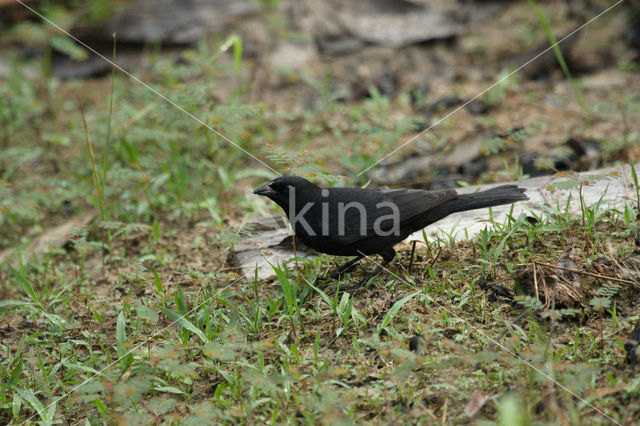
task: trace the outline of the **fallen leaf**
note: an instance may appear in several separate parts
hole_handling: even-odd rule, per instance
[[[494,391],[486,393],[477,389],[472,395],[470,400],[464,409],[464,413],[468,415],[469,417],[473,417],[487,402],[490,399],[498,393],[497,391]]]

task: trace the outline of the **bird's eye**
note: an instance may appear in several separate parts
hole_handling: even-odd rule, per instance
[[[284,182],[274,182],[271,184],[271,188],[277,192],[285,192],[289,190],[292,186],[288,184],[282,183]]]

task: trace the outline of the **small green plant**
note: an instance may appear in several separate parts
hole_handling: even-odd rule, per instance
[[[382,330],[388,331],[392,331],[389,327],[392,321],[406,303],[423,292],[419,291],[416,291],[406,296],[394,303],[387,313],[385,315],[377,330],[378,335]]]
[[[612,297],[616,295],[620,291],[621,285],[616,283],[606,283],[596,291],[596,297],[593,297],[590,301],[591,306],[600,313],[599,321],[600,335],[600,346],[602,359],[605,355],[604,350],[605,350],[604,333],[603,318],[604,312],[610,308],[612,303]]]
[[[189,310],[186,297],[181,288],[178,289],[174,296],[174,302],[176,306],[176,311],[173,311],[166,307],[162,306],[158,306],[158,309],[170,320],[180,326],[180,338],[183,345],[187,344],[193,334],[199,338],[201,342],[206,343],[210,340],[205,333],[186,316],[193,315],[197,319],[200,312],[201,305]]]
[[[515,129],[505,133],[484,141],[479,151],[485,155],[496,154],[504,151],[508,148],[513,148],[519,145],[531,135],[529,132],[524,129]]]
[[[124,315],[124,311],[121,311],[118,316],[117,319],[116,333],[118,350],[118,356],[120,361],[121,373],[124,374],[129,368],[133,362],[133,355],[129,351],[129,344],[127,343],[126,322]]]
[[[571,73],[556,39],[554,35],[549,22],[541,9],[538,5],[535,0],[527,0],[537,15],[544,29],[546,35],[551,45],[563,72],[569,83],[575,98],[581,109],[585,118],[586,118],[586,104],[583,97],[577,82],[573,78]]]
[[[640,185],[637,173],[634,164],[630,164],[631,171],[634,184],[634,186],[636,194],[636,211],[640,213]]]
[[[499,74],[497,79],[497,83],[485,94],[485,99],[489,105],[497,105],[501,103],[505,98],[509,90],[517,85],[517,80],[513,71],[507,70],[502,70]]]
[[[583,191],[585,186],[592,185],[600,180],[618,177],[617,172],[606,175],[600,175],[580,176],[564,173],[558,173],[555,177],[568,177],[566,181],[556,182],[549,186],[548,190],[567,190],[578,189],[580,204],[582,215],[582,224],[583,228],[585,245],[584,249],[587,254],[596,248],[593,238],[594,229],[600,218],[604,215],[605,211],[602,207],[605,201],[606,189],[596,203],[590,206],[586,205]]]
[[[301,310],[303,301],[308,293],[308,290],[301,289],[297,280],[291,280],[286,265],[282,267],[273,264],[273,268],[279,281],[284,298],[287,315],[291,323],[291,330],[295,333],[296,325],[301,328],[302,333],[304,333],[304,325],[302,319],[303,318]]]
[[[43,316],[53,327],[60,328],[64,327],[66,323],[64,318],[57,314],[50,312],[53,306],[61,301],[53,294],[50,302],[46,304],[35,290],[32,284],[25,275],[24,269],[18,270],[9,265],[9,269],[14,277],[15,282],[22,291],[24,291],[31,301],[4,300],[0,303],[0,307],[21,307],[25,308],[36,316]]]
[[[339,281],[333,297],[330,296],[320,288],[314,285],[315,279],[312,275],[311,279],[306,282],[315,292],[319,294],[324,303],[329,307],[333,315],[333,329],[336,337],[338,337],[351,325],[357,327],[368,324],[366,320],[353,306],[353,299],[349,293],[343,292],[340,298],[340,283]],[[340,320],[341,326],[336,326],[336,320]]]

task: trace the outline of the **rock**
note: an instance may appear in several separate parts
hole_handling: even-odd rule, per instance
[[[433,5],[419,4],[403,0],[361,0],[357,1],[329,0],[322,2],[307,0],[300,5],[295,14],[300,17],[300,24],[305,31],[313,35],[321,51],[332,54],[352,53],[361,49],[368,44],[385,46],[395,48],[436,39],[444,39],[454,37],[466,31],[466,25],[463,18],[449,9],[441,7],[437,8]]]
[[[306,67],[309,63],[317,58],[316,50],[310,44],[299,44],[287,42],[284,42],[279,44],[275,51],[271,54],[270,63],[272,68],[283,70],[298,70]]]
[[[404,182],[412,181],[428,175],[434,164],[434,155],[419,155],[408,157],[396,162],[382,162],[367,172],[367,176],[378,185],[395,185]]]
[[[450,14],[412,4],[408,2],[397,0],[374,0],[362,1],[348,2],[349,6],[344,8],[339,12],[337,17],[346,29],[360,39],[370,43],[379,44],[395,48],[429,40],[449,38],[463,33],[466,26],[454,16]]]
[[[259,12],[261,7],[258,2],[245,0],[139,0],[128,7],[119,15],[108,22],[102,33],[108,41],[115,32],[119,41],[139,43],[153,43],[160,42],[172,44],[186,44],[195,42],[227,25],[238,18]]]
[[[234,248],[237,261],[246,277],[252,277],[257,267],[259,280],[274,276],[272,265],[295,257],[291,244],[287,248],[287,238],[289,234],[280,221],[278,225],[270,225],[259,232],[245,239]],[[537,216],[545,215],[545,211],[537,206],[541,205],[554,206],[558,205],[565,206],[569,200],[568,208],[571,213],[580,214],[581,206],[577,188],[571,189],[562,189],[562,183],[551,192],[551,184],[569,180],[566,176],[560,175],[552,178],[544,177],[528,179],[514,183],[527,189],[526,194],[531,200],[510,205],[492,207],[494,221],[500,223],[505,221],[510,212],[514,218],[533,210]],[[585,185],[582,189],[583,199],[587,206],[602,201],[603,208],[623,209],[625,203],[635,199],[635,190],[632,180],[629,166],[619,166],[585,174],[576,173],[575,179],[587,180],[593,176],[601,176],[600,180],[592,179],[591,185]],[[458,241],[472,238],[479,233],[487,226],[486,222],[478,220],[478,217],[488,218],[486,209],[462,212],[450,215],[435,224],[409,236],[405,242],[423,241],[423,235],[434,239],[438,238]],[[458,193],[469,193],[483,190],[507,183],[457,188]],[[316,253],[296,242],[297,257],[314,257]],[[572,286],[564,289],[575,296],[576,290]],[[527,276],[525,282],[532,283],[532,276]],[[640,168],[640,164],[635,164],[636,170]]]
[[[253,279],[256,272],[259,280],[269,279],[275,275],[272,265],[276,265],[289,260],[294,257],[316,257],[317,253],[304,245],[301,241],[295,239],[295,251],[293,245],[293,241],[289,229],[285,227],[280,217],[267,216],[259,219],[252,227],[254,233],[244,238],[234,246],[234,256],[231,263],[240,268],[243,275],[248,279]]]
[[[513,206],[512,217],[517,217],[522,213],[527,214],[530,210],[539,215],[545,215],[544,211],[536,206],[540,205],[553,206],[559,205],[564,206],[570,201],[568,207],[571,214],[581,214],[581,205],[579,193],[579,188],[568,189],[555,188],[550,186],[570,179],[562,174],[551,178],[547,176],[532,178],[517,182],[511,182],[527,189],[526,195],[530,198],[528,202],[520,202],[512,205],[493,207],[493,220],[499,223],[503,222]],[[635,199],[635,190],[631,177],[630,166],[625,165],[584,173],[575,173],[576,179],[586,180],[591,176],[600,176],[600,180],[595,180],[589,185],[582,186],[582,194],[586,206],[590,206],[602,199],[602,208],[612,208],[623,210],[625,204]],[[483,230],[487,223],[476,220],[479,216],[483,216],[487,214],[476,210],[453,214],[439,221],[435,225],[425,229],[425,234],[430,238],[452,238],[457,241],[466,238],[471,238]],[[457,188],[458,193],[468,193],[487,189],[497,184]],[[407,242],[415,240],[423,241],[423,233],[419,231],[408,237]],[[636,170],[640,169],[640,164],[635,164]]]

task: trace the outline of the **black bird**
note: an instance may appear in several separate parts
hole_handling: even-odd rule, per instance
[[[632,332],[627,341],[624,345],[627,355],[626,356],[626,362],[632,365],[632,372],[635,373],[636,365],[640,357],[640,321],[639,321]]]
[[[383,262],[368,276],[352,289],[363,286],[393,260],[396,253],[393,246],[415,232],[453,213],[480,208],[509,204],[529,198],[522,193],[526,190],[513,185],[505,185],[472,194],[457,194],[455,190],[430,191],[411,189],[382,190],[358,188],[322,188],[299,176],[281,176],[255,190],[254,194],[268,197],[281,207],[292,224],[296,235],[307,246],[326,254],[357,257],[338,268],[334,273],[333,278],[351,268],[363,257],[374,254],[382,255]]]

